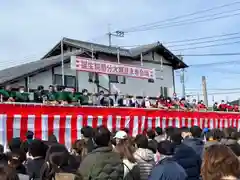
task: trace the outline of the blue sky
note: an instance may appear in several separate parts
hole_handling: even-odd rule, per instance
[[[0,61],[0,69],[19,64],[39,59],[41,57],[63,37],[67,37],[82,40],[92,40],[99,43],[109,43],[106,35],[110,23],[112,30],[122,29],[162,20],[181,15],[186,14],[224,4],[234,2],[234,0],[183,0],[179,1],[173,0],[169,0],[165,1],[161,0],[123,0],[119,1],[105,0],[98,1],[94,0],[63,1],[55,0],[43,0],[39,1],[25,0],[9,0],[0,2],[0,10],[1,14],[0,19],[0,52],[1,56]],[[191,67],[186,70],[186,88],[188,94],[194,94],[201,93],[201,76],[206,75],[209,92],[209,101],[212,100],[212,93],[218,93],[214,96],[215,100],[226,99],[233,100],[240,97],[240,89],[234,91],[230,90],[226,91],[212,90],[210,89],[240,88],[238,81],[240,76],[240,72],[238,73],[240,62],[240,56],[219,56],[215,57],[185,57],[184,61],[188,64],[192,65],[235,60],[239,60],[239,63],[226,64],[217,66],[213,66]],[[239,15],[234,17],[201,23],[197,23],[189,25],[163,29],[141,32],[129,33],[123,38],[113,38],[113,45],[127,45],[144,44],[159,41],[167,46],[169,41],[195,38],[207,36],[213,36],[228,33],[232,33],[240,31],[239,25],[240,21]],[[239,52],[240,43],[232,45],[192,50],[188,50],[177,52],[183,54],[219,53],[228,52]],[[240,8],[240,4],[211,12],[213,13]],[[179,76],[176,76],[177,93],[181,94],[181,87],[179,81]],[[236,40],[229,40],[228,42],[238,41]],[[177,49],[185,48],[187,47],[178,47]],[[227,93],[219,95],[220,92]],[[199,44],[200,47],[205,44]]]

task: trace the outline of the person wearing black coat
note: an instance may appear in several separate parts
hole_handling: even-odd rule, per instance
[[[28,160],[26,164],[27,170],[27,174],[28,174],[30,178],[40,178],[40,171],[45,161],[45,157],[46,153],[48,147],[47,146],[43,141],[36,139],[34,139],[29,146],[29,151],[30,155],[34,158]]]
[[[182,142],[178,141],[178,145],[175,148],[175,152],[174,156],[173,156],[177,163],[181,165],[185,170],[187,175],[187,180],[199,180],[200,176],[201,162],[202,162],[200,154],[201,154],[201,151],[198,150],[202,148],[203,144],[200,145],[202,146],[196,146],[196,145],[198,141],[195,141],[193,137],[192,136],[192,132],[191,134],[190,129],[186,128],[182,127],[184,128],[179,129],[177,134],[174,136],[179,136],[179,138],[174,138],[180,140],[181,138],[183,139]]]
[[[148,179],[151,180],[185,180],[187,176],[186,172],[185,171],[182,166],[180,166],[172,156],[174,153],[174,146],[170,141],[166,140],[165,141],[161,141],[158,145],[158,151],[161,155],[161,159],[153,169]]]
[[[200,156],[190,147],[182,143],[182,144],[179,145],[175,151],[175,152],[174,156],[173,156],[177,163],[181,165],[185,170],[187,175],[187,180],[199,180],[200,176],[201,160]]]

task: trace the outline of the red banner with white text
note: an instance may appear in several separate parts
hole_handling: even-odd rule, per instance
[[[59,142],[64,144],[69,148],[73,142],[81,137],[81,133],[80,131],[83,126],[87,126],[96,127],[100,125],[105,125],[112,131],[114,131],[125,128],[129,128],[130,134],[135,136],[147,129],[155,129],[156,127],[160,127],[164,128],[169,126],[180,127],[190,127],[196,125],[202,128],[206,127],[211,128],[220,128],[233,127],[240,128],[240,113],[214,112],[193,112],[169,111],[154,109],[122,108],[89,107],[70,107],[54,106],[32,105],[22,105],[0,104],[0,144],[6,145],[8,140],[14,137],[21,137],[23,140],[27,131],[30,130],[34,132],[36,138],[40,138],[47,141],[49,135],[55,134],[59,141]]]

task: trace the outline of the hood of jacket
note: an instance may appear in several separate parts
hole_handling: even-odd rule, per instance
[[[135,157],[138,158],[139,158],[145,161],[154,161],[154,153],[150,150],[148,149],[138,148],[135,153]]]

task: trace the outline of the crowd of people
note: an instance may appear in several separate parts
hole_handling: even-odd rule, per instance
[[[86,126],[81,129],[82,138],[74,142],[70,150],[63,145],[58,143],[57,139],[54,135],[50,135],[47,142],[39,139],[34,139],[34,134],[30,130],[26,134],[26,139],[14,138],[9,141],[8,145],[9,149],[5,153],[3,146],[0,146],[0,179],[3,180],[72,180],[223,180],[237,180],[240,176],[240,163],[239,159],[240,153],[240,133],[235,128],[217,129],[211,130],[205,127],[203,130],[196,126],[190,128],[184,127],[180,128],[168,127],[164,130],[158,127],[156,130],[146,130],[143,134],[139,134],[135,137],[129,136],[128,129],[124,129],[111,133],[105,126],[100,126],[94,129],[92,127]]]
[[[87,89],[84,89],[80,92],[76,92],[72,89],[67,88],[62,86],[56,86],[50,85],[46,91],[43,86],[37,86],[37,90],[32,92],[26,91],[25,87],[21,86],[17,89],[13,90],[10,86],[0,89],[1,102],[27,102],[42,103],[52,105],[83,105],[106,106],[128,107],[149,108],[157,108],[167,110],[195,111],[205,111],[210,110],[204,103],[202,100],[198,101],[194,98],[191,103],[189,100],[184,98],[170,97],[165,97],[161,95],[155,98],[146,96],[147,97],[140,97],[125,95],[121,95],[118,93],[112,94],[105,94],[103,90],[96,94],[89,93]],[[214,103],[212,110],[215,111],[230,111],[239,112],[239,105],[231,105],[227,102],[221,101],[221,103]],[[30,94],[34,94],[31,98]]]

